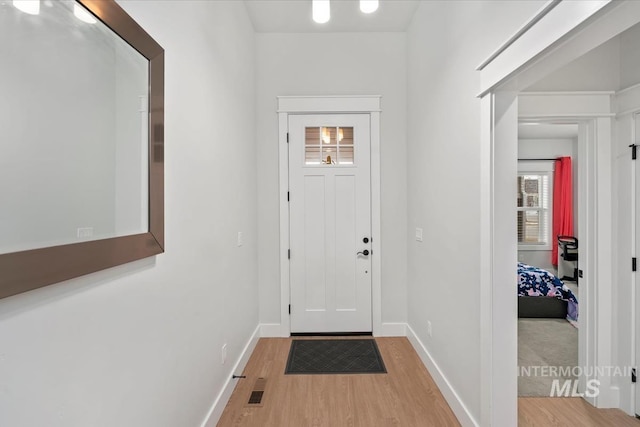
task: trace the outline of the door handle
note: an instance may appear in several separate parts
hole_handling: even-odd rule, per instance
[[[361,254],[365,256],[368,256],[370,252],[369,250],[365,249],[364,251],[358,252],[357,251],[357,255],[360,255]]]

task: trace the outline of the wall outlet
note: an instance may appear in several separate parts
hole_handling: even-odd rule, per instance
[[[242,232],[238,232],[237,237],[237,246],[239,247],[243,245],[243,234]]]
[[[93,236],[93,227],[84,227],[80,228],[77,228],[77,238],[89,238]]]
[[[415,237],[416,241],[421,242],[423,241],[423,229],[421,228],[416,228],[415,233]]]
[[[224,364],[226,363],[227,355],[227,345],[226,343],[222,346],[221,353],[221,363]]]
[[[427,333],[429,337],[432,337],[432,325],[430,321],[427,321]]]

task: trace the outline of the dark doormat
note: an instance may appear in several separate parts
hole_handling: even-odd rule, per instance
[[[378,348],[374,339],[323,339],[319,340],[293,340],[291,346],[286,367],[285,374],[340,374],[383,373],[387,372]]]

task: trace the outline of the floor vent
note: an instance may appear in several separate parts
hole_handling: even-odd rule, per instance
[[[248,404],[252,405],[261,404],[262,399],[264,392],[265,391],[252,391],[251,395],[248,401]]]
[[[266,378],[258,378],[255,383],[252,391],[248,401],[248,405],[255,406],[261,406],[266,386]]]

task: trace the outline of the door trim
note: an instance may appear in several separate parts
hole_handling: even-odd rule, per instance
[[[374,336],[385,336],[382,325],[381,266],[381,239],[380,158],[380,95],[370,95],[367,96],[277,96],[279,131],[279,197],[280,219],[280,248],[281,320],[277,334],[275,328],[269,329],[277,336],[290,337],[291,329],[289,312],[290,296],[290,277],[288,252],[290,241],[289,222],[289,205],[287,197],[289,177],[289,159],[287,138],[289,114],[308,114],[357,113],[370,115],[371,156],[371,186],[372,276],[372,327]]]
[[[557,115],[563,122],[572,121],[579,125],[578,150],[577,162],[573,166],[577,168],[578,178],[574,194],[578,201],[578,226],[575,230],[580,241],[580,253],[579,268],[585,275],[580,279],[579,306],[579,315],[578,366],[584,368],[579,379],[578,391],[584,394],[588,381],[599,380],[600,394],[597,398],[586,393],[583,398],[594,406],[607,407],[620,398],[611,395],[611,378],[597,375],[597,365],[614,366],[614,360],[604,352],[611,347],[611,334],[604,332],[612,327],[611,317],[613,289],[611,281],[612,267],[611,263],[614,250],[610,233],[612,217],[610,196],[599,187],[608,187],[611,183],[612,175],[604,170],[602,166],[610,163],[610,154],[606,148],[612,145],[611,135],[612,118],[608,110],[595,117],[586,120],[583,116]],[[553,121],[554,104],[550,103],[544,110],[550,114],[540,118],[538,122]],[[523,103],[523,95],[519,96],[519,108]]]
[[[606,190],[612,187],[613,174],[611,169],[613,141],[611,137],[615,116],[611,106],[616,104],[615,92],[521,92],[518,97],[518,118],[538,122],[560,121],[577,123],[579,128],[577,169],[578,183],[573,196],[578,198],[578,226],[576,230],[580,239],[580,254],[579,267],[585,274],[581,281],[579,300],[579,366],[585,368],[580,379],[579,391],[585,392],[587,381],[598,380],[600,393],[597,397],[585,395],[584,399],[596,407],[618,406],[619,397],[611,378],[597,374],[596,366],[612,366],[615,360],[608,352],[612,347],[611,334],[605,331],[612,329],[613,291],[613,256],[615,249],[613,241],[613,229],[612,192]]]

